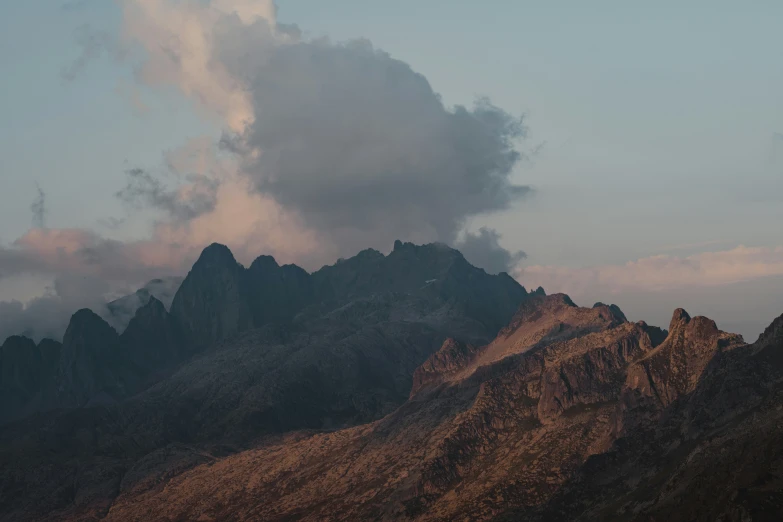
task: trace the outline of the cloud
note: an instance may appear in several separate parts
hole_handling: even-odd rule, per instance
[[[137,291],[101,305],[104,311],[104,317],[118,332],[122,332],[128,325],[138,309],[144,306],[149,302],[150,296],[154,297],[169,309],[178,290],[184,278],[175,276],[153,280]]]
[[[454,242],[467,217],[506,209],[531,189],[511,183],[511,173],[522,156],[515,145],[527,132],[520,118],[513,117],[483,98],[472,107],[446,107],[424,77],[363,39],[339,44],[326,39],[305,40],[296,28],[277,25],[273,2],[226,0],[207,2],[152,2],[145,0],[124,0],[125,41],[138,43],[147,51],[139,67],[139,79],[151,86],[174,85],[206,113],[219,117],[231,134],[222,142],[241,157],[241,171],[257,192],[299,218],[325,242],[333,245],[336,251],[347,254],[369,246],[386,249],[396,239]]]
[[[36,184],[37,196],[31,205],[30,209],[33,215],[32,218],[33,226],[39,228],[45,228],[46,224],[46,216],[47,212],[46,203],[46,196],[44,192],[38,184]]]
[[[110,34],[103,31],[99,31],[88,25],[82,25],[77,28],[75,32],[75,40],[77,45],[80,49],[80,54],[70,65],[62,69],[61,76],[65,81],[73,81],[82,73],[89,64],[105,53],[109,54],[120,60],[124,58],[126,50],[118,45],[116,39]],[[85,8],[87,4],[83,2],[73,4],[69,7],[62,6],[66,10],[77,10]]]
[[[513,253],[502,247],[499,243],[501,236],[496,230],[483,227],[476,233],[467,233],[455,246],[465,257],[469,262],[475,266],[482,268],[489,273],[496,274],[502,272],[510,273],[527,255],[521,251]]]
[[[235,19],[238,23],[256,25],[260,28],[257,43],[266,40],[261,49],[252,49],[253,53],[262,52],[274,40],[276,9],[273,0],[216,0],[204,2],[181,0],[163,2],[152,0],[119,0],[123,11],[124,30],[123,47],[139,45],[144,49],[144,58],[138,69],[138,78],[151,86],[174,86],[193,99],[204,112],[219,117],[233,131],[241,132],[252,117],[251,103],[242,83],[225,70],[225,64],[215,54],[215,32],[222,21]]]
[[[446,107],[423,75],[364,40],[341,43],[304,37],[297,27],[278,24],[273,0],[119,0],[123,18],[122,34],[117,37],[84,25],[75,35],[82,54],[62,72],[65,79],[74,79],[94,59],[106,54],[133,68],[136,82],[146,88],[178,89],[199,111],[225,131],[220,147],[211,139],[195,139],[165,154],[163,168],[140,166],[126,171],[127,185],[116,194],[132,213],[153,213],[145,239],[119,241],[86,229],[45,229],[43,219],[10,246],[0,246],[0,278],[36,274],[56,280],[68,277],[94,278],[105,283],[110,292],[159,277],[184,274],[206,244],[217,241],[228,245],[244,264],[261,254],[273,254],[280,262],[296,262],[309,270],[368,247],[386,250],[398,239],[419,242],[437,241],[454,244],[468,217],[504,210],[531,190],[512,181],[512,172],[523,155],[516,146],[526,135],[524,122],[481,98],[471,106]],[[464,236],[465,248],[490,270],[507,269],[519,255],[504,251],[492,230]],[[105,221],[118,236],[126,220]],[[123,86],[121,92],[138,103],[137,91]],[[50,296],[70,304],[55,292]]]
[[[182,270],[185,259],[190,253],[180,245],[163,243],[152,240],[125,242],[105,238],[94,232],[81,229],[36,229],[29,231],[10,246],[0,246],[0,278],[29,274],[43,274],[55,277],[63,275],[89,276],[112,282],[145,282],[150,279],[169,274],[171,270]]]
[[[154,296],[168,308],[183,278],[168,278],[151,280],[139,293],[131,293],[118,300],[105,280],[91,276],[71,275],[61,275],[56,278],[43,296],[37,297],[24,304],[17,300],[0,302],[0,342],[12,335],[24,335],[38,342],[45,337],[61,341],[74,312],[82,308],[89,308],[104,318],[120,333],[124,330],[139,308],[147,304],[150,295]]]
[[[194,138],[179,148],[164,154],[165,170],[179,183],[175,191],[156,184],[157,178],[147,179],[136,193],[147,206],[163,211],[164,218],[155,223],[151,239],[152,243],[175,244],[190,252],[199,252],[204,246],[217,241],[230,247],[240,262],[249,263],[261,253],[274,255],[279,261],[299,263],[308,268],[317,268],[326,260],[334,259],[336,252],[305,225],[296,213],[284,208],[271,197],[253,190],[250,181],[240,172],[237,159],[234,155],[222,153],[210,138]]]
[[[192,174],[187,176],[188,183],[178,189],[169,189],[157,178],[144,169],[134,168],[126,172],[128,182],[126,186],[115,195],[121,200],[137,208],[151,208],[163,211],[171,219],[177,221],[185,221],[190,220],[213,210],[216,204],[216,197],[219,181],[202,174]]]
[[[36,340],[46,337],[56,339],[61,338],[73,313],[80,308],[89,308],[105,318],[119,330],[123,330],[135,309],[118,309],[112,314],[106,304],[122,295],[131,293],[150,280],[176,274],[184,274],[200,251],[188,246],[153,239],[141,241],[123,242],[105,238],[93,232],[79,229],[35,229],[29,231],[10,246],[0,246],[0,280],[20,281],[29,276],[53,282],[43,294],[24,303],[18,300],[0,301],[0,341],[10,335],[26,335]],[[166,292],[156,286],[156,290],[165,297]]]
[[[607,265],[584,268],[576,268],[552,266],[532,266],[521,268],[515,274],[520,283],[530,287],[542,286],[549,292],[565,292],[575,296],[599,293],[616,294],[631,291],[659,292],[690,287],[702,287],[724,285],[757,279],[762,277],[783,275],[783,246],[772,248],[738,246],[730,250],[705,252],[685,257],[660,255],[644,258],[621,265]]]
[[[120,82],[115,89],[116,93],[121,97],[128,101],[137,115],[142,116],[148,114],[151,109],[145,102],[139,89],[137,86],[129,84],[125,82]]]
[[[471,110],[460,106],[448,111],[424,78],[364,41],[335,46],[321,40],[280,47],[269,62],[259,70],[250,85],[256,116],[244,136],[249,149],[261,151],[244,163],[244,170],[260,192],[272,195],[279,203],[300,213],[307,223],[351,251],[367,246],[384,247],[398,237],[453,242],[468,216],[506,209],[529,189],[510,182],[510,175],[521,155],[514,149],[514,140],[525,135],[522,122],[482,99]]]
[[[25,305],[19,301],[0,302],[0,340],[12,335],[24,335],[38,341],[44,338],[61,340],[72,314],[80,308],[91,308],[100,314],[105,311],[105,295],[108,290],[106,283],[99,278],[72,275],[58,277],[44,295],[33,299]]]

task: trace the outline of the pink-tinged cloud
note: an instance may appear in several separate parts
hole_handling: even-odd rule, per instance
[[[548,292],[565,292],[575,296],[597,292],[616,294],[628,291],[662,291],[690,286],[699,287],[723,285],[783,274],[783,247],[751,247],[739,246],[730,250],[701,253],[685,257],[661,255],[644,258],[621,265],[608,265],[580,268],[556,266],[531,266],[518,269],[515,274],[518,280],[527,287],[543,286]]]
[[[105,238],[94,232],[81,229],[32,229],[9,246],[0,248],[0,277],[10,277],[23,274],[41,274],[55,276],[66,274],[98,277],[107,281],[126,282],[138,282],[164,275],[169,275],[173,269],[181,267],[188,250],[183,245],[167,244],[150,240],[145,241],[123,242]]]

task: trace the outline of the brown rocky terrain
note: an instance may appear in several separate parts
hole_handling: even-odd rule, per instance
[[[396,411],[375,423],[329,433],[303,434],[224,458],[209,459],[187,471],[157,483],[127,484],[113,504],[105,520],[778,520],[781,514],[781,451],[783,440],[783,403],[780,398],[782,317],[755,345],[745,345],[740,337],[719,331],[712,321],[676,310],[667,336],[643,323],[627,323],[603,306],[592,309],[577,308],[563,295],[529,301],[494,342],[481,349],[449,339],[416,373],[445,375],[440,379],[419,379],[419,389]]]
[[[83,312],[62,347],[85,347],[75,353],[102,354],[100,338],[120,346],[145,346],[132,359],[174,369],[152,378],[147,370],[110,378],[117,369],[114,359],[90,372],[69,388],[94,397],[93,389],[113,391],[115,399],[52,414],[34,415],[0,428],[0,520],[214,521],[233,520],[536,520],[732,521],[781,520],[783,507],[783,315],[753,345],[719,329],[713,321],[676,310],[668,330],[628,321],[616,305],[576,306],[567,296],[521,291],[505,279],[478,272],[450,249],[397,244],[389,257],[369,250],[310,276],[263,258],[246,271],[217,246],[206,252],[175,298],[172,313],[153,300],[120,337]],[[50,358],[44,348],[17,338],[7,343],[15,365],[3,366],[3,381],[23,398],[35,396],[45,374],[27,371]],[[114,383],[130,382],[144,391],[120,400]],[[213,341],[198,349],[185,340],[196,330]],[[278,310],[268,303],[290,285],[292,289]],[[126,375],[153,379],[146,387]],[[247,288],[267,288],[266,299]]]

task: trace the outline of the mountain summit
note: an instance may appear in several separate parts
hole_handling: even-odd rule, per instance
[[[719,329],[713,320],[675,310],[668,330],[629,320],[616,304],[580,307],[564,294],[529,293],[507,274],[491,275],[469,264],[459,252],[441,244],[419,245],[397,241],[388,256],[370,249],[312,273],[263,255],[245,269],[224,245],[207,247],[173,296],[170,310],[153,294],[137,307],[122,334],[88,309],[75,313],[62,343],[9,338],[0,350],[0,487],[2,520],[531,520],[778,520],[783,513],[780,427],[783,423],[783,316],[774,322],[754,345]]]

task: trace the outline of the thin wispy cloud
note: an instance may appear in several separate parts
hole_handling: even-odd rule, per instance
[[[621,264],[603,265],[580,268],[538,265],[519,268],[516,273],[517,279],[526,286],[533,287],[541,285],[549,291],[562,291],[575,296],[598,293],[615,294],[630,291],[641,291],[658,292],[691,287],[701,287],[725,285],[767,277],[783,275],[783,246],[773,247],[753,247],[739,246],[730,250],[704,252],[684,257],[665,255],[652,256]]]

